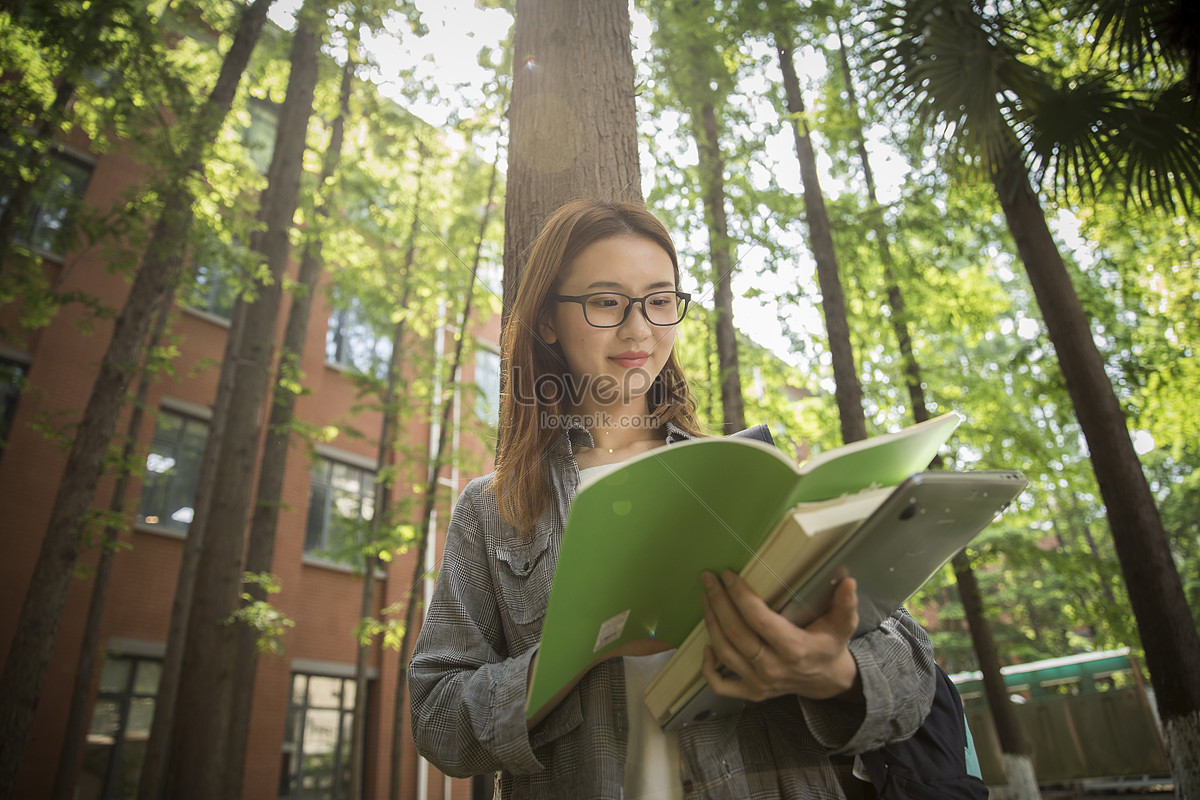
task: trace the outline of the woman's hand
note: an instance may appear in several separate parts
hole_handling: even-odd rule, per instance
[[[702,671],[716,694],[758,702],[790,693],[813,699],[826,699],[846,693],[858,686],[858,667],[847,646],[858,622],[856,584],[852,578],[843,579],[835,589],[831,610],[804,628],[798,627],[772,609],[736,574],[726,570],[719,581],[712,573],[703,572],[705,620],[712,644],[706,649]]]

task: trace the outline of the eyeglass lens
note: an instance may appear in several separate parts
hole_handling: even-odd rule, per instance
[[[584,303],[585,316],[589,324],[600,327],[618,326],[626,317],[626,310],[631,302],[629,298],[619,294],[599,294],[591,297]],[[671,325],[680,322],[683,302],[676,293],[668,291],[650,294],[646,296],[643,303],[646,315],[650,322],[659,325]]]

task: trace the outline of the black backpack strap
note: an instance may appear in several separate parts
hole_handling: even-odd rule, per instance
[[[928,716],[912,737],[860,755],[863,764],[882,800],[928,800],[935,798],[974,800],[986,800],[988,793],[984,782],[967,772],[966,760],[967,734],[962,702],[956,688],[944,671],[937,667],[935,697]]]

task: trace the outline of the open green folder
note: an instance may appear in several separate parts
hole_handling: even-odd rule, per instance
[[[623,644],[650,637],[678,647],[702,618],[700,572],[741,569],[791,508],[798,503],[832,499],[875,487],[895,486],[911,474],[925,468],[962,418],[953,413],[895,432],[824,452],[798,468],[774,447],[753,440],[722,438],[694,440],[656,450],[629,461],[580,491],[572,506],[564,532],[526,709],[530,718],[576,676]]]

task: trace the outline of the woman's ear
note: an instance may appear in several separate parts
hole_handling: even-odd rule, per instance
[[[554,344],[557,340],[557,335],[551,318],[549,312],[544,312],[540,317],[537,326],[537,331],[542,340],[547,344]]]

